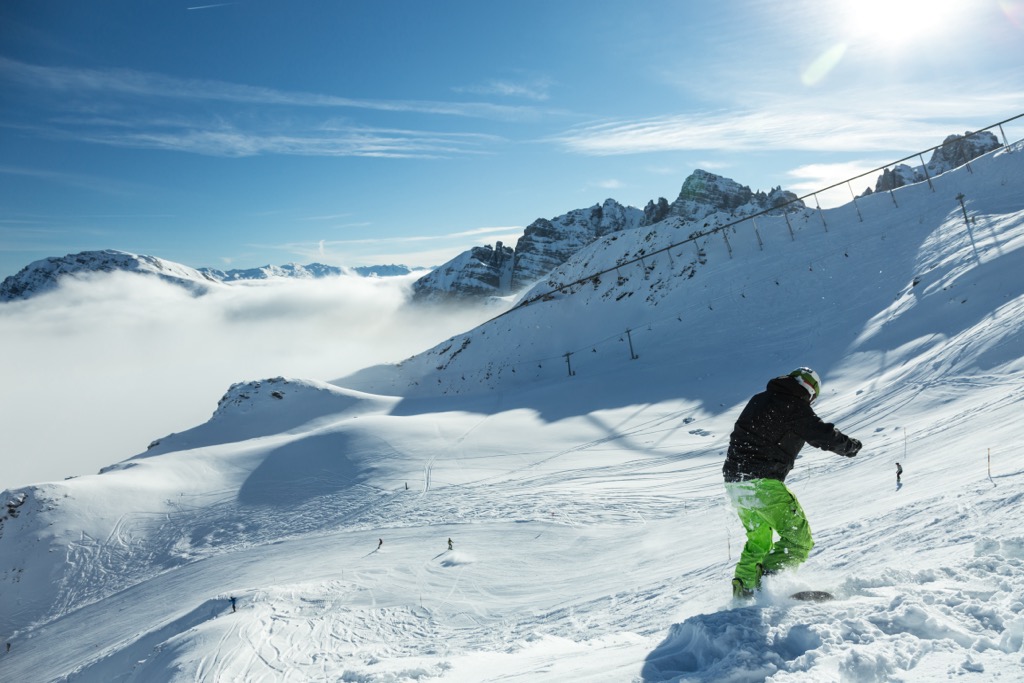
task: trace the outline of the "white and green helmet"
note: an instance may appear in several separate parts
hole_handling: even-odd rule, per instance
[[[821,383],[818,374],[812,369],[805,367],[801,367],[792,371],[788,376],[795,379],[811,395],[810,402],[814,402],[820,394]]]

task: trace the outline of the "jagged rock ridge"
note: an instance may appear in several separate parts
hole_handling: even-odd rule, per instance
[[[670,204],[665,198],[650,201],[643,210],[623,205],[612,199],[585,209],[578,209],[552,219],[539,218],[526,228],[514,250],[499,243],[496,247],[476,247],[456,257],[414,283],[414,297],[420,301],[436,301],[510,295],[522,290],[545,277],[579,251],[609,234],[655,224],[670,219],[680,222],[699,221],[714,213],[724,213],[730,216],[743,216],[783,207],[793,211],[804,207],[794,194],[776,187],[768,193],[755,192],[733,180],[698,169],[686,179],[676,200]]]
[[[875,192],[886,191],[923,181],[962,165],[984,154],[998,149],[1002,146],[994,134],[988,131],[973,133],[967,130],[963,136],[955,134],[948,136],[939,147],[935,149],[928,163],[923,166],[913,167],[906,164],[899,164],[891,169],[885,169],[876,182],[874,190],[869,187],[862,196]]]

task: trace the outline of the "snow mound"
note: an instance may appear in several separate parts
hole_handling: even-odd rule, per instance
[[[267,379],[242,382],[232,385],[219,401],[216,409],[208,422],[184,433],[169,435],[150,444],[145,456],[289,432],[303,426],[328,418],[339,420],[375,412],[385,412],[397,399],[372,395],[313,380],[276,377]]]

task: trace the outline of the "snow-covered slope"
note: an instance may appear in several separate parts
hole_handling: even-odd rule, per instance
[[[55,289],[62,277],[88,277],[94,274],[121,271],[157,277],[165,281],[182,286],[196,294],[203,294],[212,286],[216,286],[217,280],[193,268],[152,256],[138,255],[116,250],[82,252],[61,257],[52,257],[31,263],[16,274],[5,279],[0,285],[0,302],[28,298]]]
[[[851,681],[1016,680],[1024,658],[1024,554],[1020,408],[1024,388],[1024,149],[1019,144],[932,179],[828,211],[762,217],[695,240],[672,222],[604,236],[561,266],[510,312],[418,356],[333,382],[279,378],[235,385],[208,421],[98,475],[4,493],[0,513],[0,633],[12,647],[0,656],[3,680],[144,681],[298,680],[395,681]],[[817,548],[798,573],[772,578],[754,604],[732,604],[729,583],[743,531],[722,497],[720,467],[732,424],[744,401],[775,375],[802,364],[815,366],[825,382],[818,412],[864,442],[863,453],[852,461],[807,448],[789,481],[814,527]],[[839,600],[821,604],[796,603],[784,597],[800,586],[832,590]],[[969,223],[955,198],[964,194]]]

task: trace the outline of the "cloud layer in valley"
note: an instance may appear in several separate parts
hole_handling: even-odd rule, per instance
[[[440,314],[407,305],[407,292],[413,278],[363,278],[348,276],[319,280],[274,280],[220,287],[196,299],[180,287],[142,276],[121,273],[66,280],[59,290],[26,301],[0,304],[0,330],[8,357],[0,418],[5,463],[0,489],[90,473],[143,451],[153,439],[206,422],[226,389],[235,382],[279,376],[331,380],[375,364],[399,361],[499,313],[499,309],[474,308]]]

